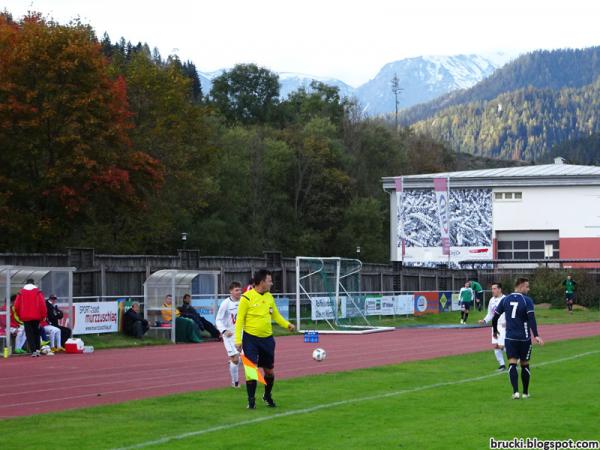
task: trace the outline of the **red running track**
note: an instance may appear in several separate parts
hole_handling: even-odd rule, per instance
[[[0,361],[0,418],[29,415],[113,403],[177,393],[229,386],[229,375],[225,350],[221,342],[106,350],[80,355],[59,354],[52,357],[16,357]],[[490,328],[465,328],[443,329],[421,328],[417,329],[404,329],[360,336],[340,335],[321,335],[319,344],[305,344],[301,335],[277,337],[277,378],[288,378],[320,373],[340,371],[482,351],[490,348]],[[565,325],[547,325],[540,327],[540,332],[546,341],[563,340],[600,334],[600,323],[581,323]],[[326,349],[329,356],[319,364],[311,359],[311,352],[317,345]],[[496,363],[490,354],[490,367]]]

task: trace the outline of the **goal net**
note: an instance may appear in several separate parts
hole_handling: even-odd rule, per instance
[[[361,260],[336,257],[296,257],[296,326],[299,331],[317,330],[321,333],[337,333],[362,334],[392,330],[394,327],[381,327],[371,325],[365,314],[365,296],[361,294],[360,285],[360,275],[362,264]]]

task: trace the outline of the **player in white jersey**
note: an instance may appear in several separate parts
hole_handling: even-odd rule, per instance
[[[223,342],[229,358],[229,367],[231,378],[232,386],[239,389],[239,367],[241,362],[239,353],[235,346],[235,325],[237,317],[237,311],[242,292],[241,284],[235,281],[230,284],[229,289],[230,296],[222,302],[217,313],[216,320],[216,326],[222,336]]]
[[[495,338],[492,330],[492,344],[494,347],[495,356],[499,364],[498,370],[502,371],[506,370],[503,351],[505,346],[506,326],[506,319],[504,314],[502,314],[499,319],[498,324],[498,329],[499,333],[497,338]],[[492,286],[492,292],[493,296],[489,302],[487,314],[484,319],[479,321],[480,324],[490,324],[494,316],[495,311],[501,300],[505,297],[502,292],[502,287],[500,283],[494,283]]]

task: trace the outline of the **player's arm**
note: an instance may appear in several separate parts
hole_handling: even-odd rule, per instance
[[[488,308],[486,316],[480,321],[480,323],[487,324],[493,319],[494,313],[494,309],[491,302],[488,304]]]
[[[244,295],[240,298],[238,309],[235,327],[235,345],[240,349],[242,341],[242,333],[245,325],[246,315],[248,310],[249,304],[249,299]]]
[[[294,331],[295,327],[295,326],[286,320],[279,312],[274,299],[273,298],[272,307],[272,317],[278,325],[291,331]]]
[[[216,327],[223,336],[227,331],[227,328],[225,324],[225,319],[224,321],[227,311],[227,306],[228,300],[224,300],[219,307],[215,320],[216,324]]]
[[[496,308],[492,320],[493,334],[496,339],[498,335],[498,321],[505,309],[504,306],[504,299],[499,302],[499,303]]]
[[[533,303],[528,299],[526,303],[527,304],[527,308],[528,324],[534,337],[539,344],[543,346],[543,341],[539,335],[537,327],[537,324],[535,316]]]

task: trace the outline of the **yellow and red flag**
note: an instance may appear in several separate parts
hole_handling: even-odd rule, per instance
[[[255,380],[261,383],[266,385],[266,381],[265,381],[263,376],[257,366],[250,360],[244,355],[241,355],[243,365],[244,365],[245,376],[246,380]]]

